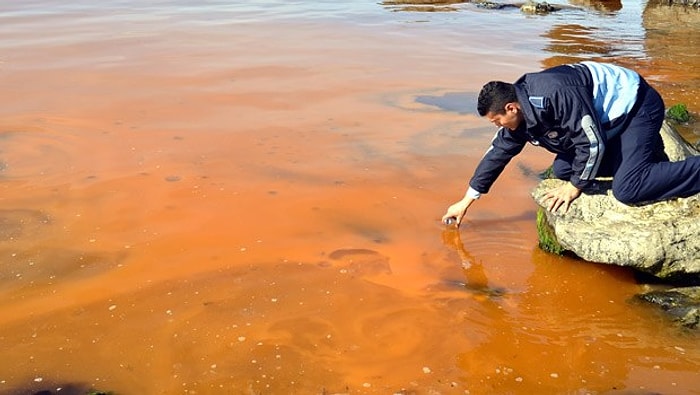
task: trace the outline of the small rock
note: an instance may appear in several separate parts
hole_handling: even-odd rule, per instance
[[[553,6],[546,2],[537,2],[530,0],[524,4],[520,7],[521,11],[527,13],[540,14],[544,14],[560,10],[560,8]]]
[[[673,288],[665,290],[657,290],[651,291],[637,295],[638,299],[658,306],[670,316],[674,321],[687,328],[692,329],[696,329],[700,328],[700,286]]]

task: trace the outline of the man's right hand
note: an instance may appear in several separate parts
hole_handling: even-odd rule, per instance
[[[445,213],[442,218],[443,223],[447,225],[453,224],[457,227],[459,227],[464,217],[469,206],[476,200],[466,195],[463,199],[455,203],[449,207]]]

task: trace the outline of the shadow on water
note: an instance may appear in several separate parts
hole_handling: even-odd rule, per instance
[[[437,95],[420,95],[415,98],[416,102],[427,105],[436,107],[444,111],[453,112],[460,114],[476,114],[477,102],[477,94],[469,92],[447,92],[439,96]]]

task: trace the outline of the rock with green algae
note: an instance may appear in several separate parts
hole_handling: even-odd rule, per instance
[[[595,188],[588,191],[575,200],[567,212],[561,210],[552,213],[543,209],[541,221],[545,221],[551,229],[551,238],[560,245],[562,251],[568,251],[588,261],[627,267],[667,280],[700,279],[700,194],[685,199],[673,199],[646,205],[630,206],[621,203],[612,196],[609,180],[599,180]],[[682,139],[669,123],[665,122],[661,131],[667,155],[674,161],[700,153]],[[533,197],[540,207],[547,207],[543,197],[548,190],[562,185],[565,181],[550,179],[541,181],[533,192]],[[541,240],[541,244],[552,245],[551,240]]]
[[[551,213],[544,209],[543,197],[545,192],[564,183],[560,180],[544,179],[532,194],[539,206],[537,224],[540,246],[543,250],[558,254],[568,251],[588,261],[630,267],[642,272],[648,273],[669,283],[683,283],[688,286],[668,289],[658,289],[636,295],[636,299],[658,306],[674,321],[683,327],[695,330],[700,329],[700,249],[700,194],[684,199],[677,199],[633,207],[618,202],[610,192],[611,180],[598,180],[596,186],[573,202],[568,212]],[[667,154],[672,161],[681,160],[692,155],[700,155],[699,151],[686,142],[668,122],[664,122],[661,132]]]

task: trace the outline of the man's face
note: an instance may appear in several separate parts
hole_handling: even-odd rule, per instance
[[[505,113],[500,113],[488,112],[485,117],[491,122],[498,127],[506,127],[512,131],[517,129],[523,120],[522,113],[517,103],[508,103],[505,107]]]

